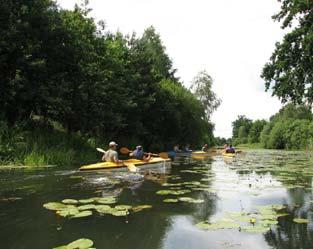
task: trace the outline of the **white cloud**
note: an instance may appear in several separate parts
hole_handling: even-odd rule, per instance
[[[214,80],[214,89],[223,102],[211,119],[216,125],[215,136],[231,137],[231,123],[239,115],[243,114],[253,119],[262,118],[268,118],[280,109],[281,105],[277,98],[272,98],[269,93],[264,93],[264,83],[260,77],[262,66],[266,63],[274,49],[275,42],[281,40],[283,34],[278,23],[274,23],[271,16],[279,10],[279,4],[274,0],[242,0],[236,1],[228,0],[128,0],[90,0],[90,6],[93,10],[90,14],[97,20],[106,20],[107,28],[112,31],[120,30],[124,33],[130,33],[134,32],[141,34],[147,26],[153,25],[160,34],[169,54],[178,70],[178,74],[187,86],[198,71],[206,69]],[[64,8],[72,8],[76,0],[59,0],[58,3]]]

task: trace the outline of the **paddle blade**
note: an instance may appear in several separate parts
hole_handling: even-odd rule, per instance
[[[123,146],[120,150],[121,153],[124,154],[129,154],[131,152],[128,148],[124,147]]]
[[[102,153],[106,153],[106,151],[104,151],[104,150],[100,148],[96,148],[97,151]]]
[[[161,157],[163,159],[168,159],[169,157],[168,158],[168,153],[164,152],[160,152],[162,153],[159,153],[159,157]]]
[[[128,169],[130,172],[136,173],[138,170],[138,169],[134,164],[130,163],[124,163],[125,167],[126,165]]]

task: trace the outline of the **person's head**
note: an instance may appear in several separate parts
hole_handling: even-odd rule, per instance
[[[116,150],[116,149],[118,145],[119,144],[117,144],[113,141],[112,140],[109,144],[109,148],[115,150]]]
[[[227,148],[228,146],[227,142],[225,145],[224,143],[224,148]]]
[[[231,148],[232,148],[232,145],[228,146]]]
[[[143,150],[142,149],[142,147],[143,146],[140,145],[136,146],[136,149],[139,151]]]
[[[208,147],[208,144],[204,144],[204,147]]]

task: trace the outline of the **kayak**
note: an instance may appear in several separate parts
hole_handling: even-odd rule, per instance
[[[171,163],[171,159],[165,159],[158,157],[152,157],[148,162],[141,160],[133,159],[123,160],[124,164],[122,163],[106,162],[102,162],[94,164],[82,166],[78,169],[82,171],[95,170],[106,170],[118,169],[123,170],[123,169],[127,170],[127,166],[125,164],[133,164],[134,165],[139,168],[145,168],[166,167],[170,167]]]
[[[235,157],[236,155],[236,153],[223,153],[221,154],[225,157]]]
[[[209,156],[209,152],[199,151],[193,151],[192,154],[194,156]]]
[[[189,157],[191,156],[191,152],[180,152],[170,151],[169,150],[168,155],[170,158],[181,157]]]

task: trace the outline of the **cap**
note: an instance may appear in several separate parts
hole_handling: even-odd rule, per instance
[[[136,146],[136,149],[141,149],[142,147],[143,146],[140,145]]]
[[[115,146],[119,145],[117,144],[113,141],[112,140],[109,144],[109,147]]]

